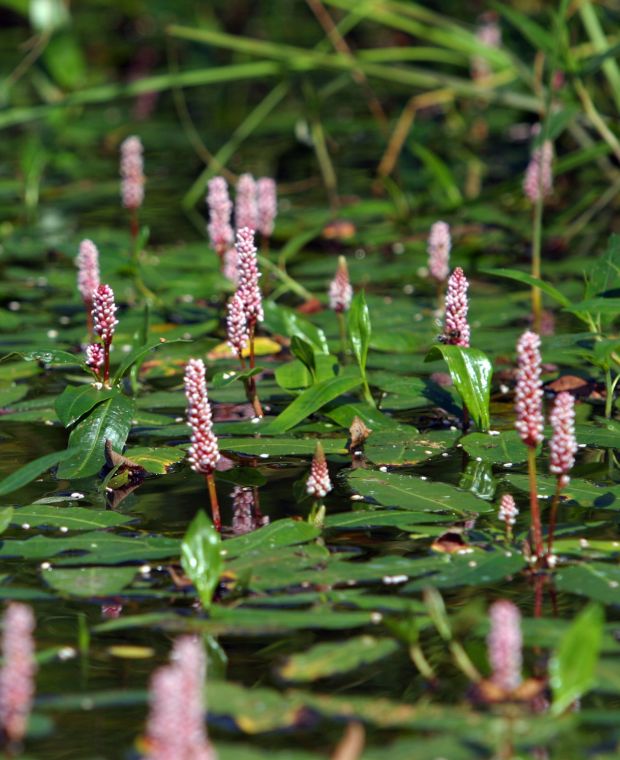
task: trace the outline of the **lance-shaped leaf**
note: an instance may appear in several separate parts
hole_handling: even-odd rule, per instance
[[[463,402],[478,427],[484,432],[488,431],[490,424],[489,404],[492,373],[492,366],[487,356],[481,350],[474,348],[439,344],[431,348],[424,361],[432,361],[442,357],[446,361],[453,383]]]
[[[220,535],[204,512],[199,511],[191,523],[183,540],[181,548],[181,563],[184,571],[196,588],[204,609],[209,607],[222,570],[223,564]]]

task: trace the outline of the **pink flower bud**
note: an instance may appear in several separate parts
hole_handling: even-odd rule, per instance
[[[207,201],[209,213],[208,231],[212,247],[221,255],[233,245],[234,235],[230,222],[232,210],[232,203],[230,199],[226,182],[223,177],[217,176],[208,181],[208,190]]]
[[[429,261],[428,266],[430,274],[433,278],[439,282],[443,282],[448,278],[449,272],[449,260],[451,244],[450,226],[441,220],[433,224],[430,231],[428,242],[428,247]]]
[[[470,335],[470,328],[467,320],[468,308],[468,299],[467,294],[468,282],[461,268],[457,266],[450,276],[445,300],[445,315],[443,336],[445,344],[469,347]]]
[[[85,350],[85,365],[98,374],[103,366],[104,364],[104,349],[101,344],[95,343],[87,346]]]
[[[522,652],[521,618],[519,610],[513,603],[506,600],[501,600],[492,604],[489,611],[490,619],[490,630],[487,640],[488,656],[492,671],[492,681],[502,690],[509,692],[517,688],[521,682]]]
[[[91,240],[85,239],[80,244],[78,255],[76,259],[76,264],[78,268],[78,274],[77,279],[78,289],[84,302],[90,304],[92,300],[92,294],[98,287],[100,283],[99,262],[99,256],[97,247]]]
[[[561,392],[556,398],[550,417],[550,421],[553,432],[550,444],[550,472],[560,477],[560,484],[563,488],[570,482],[569,473],[573,466],[577,449],[577,444],[575,436],[574,420],[575,416],[573,396],[567,392]]]
[[[542,144],[534,149],[524,177],[523,186],[524,193],[532,203],[536,203],[539,199],[543,199],[551,194],[553,189],[552,161],[553,159],[553,145],[549,140],[545,140]]]
[[[112,288],[106,284],[101,284],[93,293],[93,311],[92,311],[94,330],[97,335],[101,338],[104,344],[111,343],[118,320],[115,317],[117,309]]]
[[[124,207],[131,210],[137,209],[142,205],[144,196],[143,147],[140,138],[136,136],[130,136],[124,140],[121,146],[121,162],[120,166],[121,182],[121,194]]]
[[[241,298],[248,323],[262,322],[264,318],[262,303],[262,295],[259,285],[260,274],[258,270],[257,257],[257,252],[254,242],[254,233],[252,229],[245,227],[237,230],[237,240],[236,244],[239,281],[238,292]]]
[[[251,174],[245,173],[239,177],[236,188],[235,223],[236,229],[248,228],[253,231],[257,231],[258,223],[257,194],[255,181]]]
[[[210,405],[208,400],[204,362],[199,359],[190,359],[187,363],[185,371],[185,394],[188,402],[187,421],[192,431],[188,453],[188,461],[195,472],[206,474],[212,474],[220,458],[217,438],[212,430],[212,417]]]
[[[237,291],[228,304],[227,330],[228,338],[228,344],[234,353],[241,357],[249,341],[249,337],[246,314],[244,308],[244,302],[242,297]]]
[[[6,735],[11,742],[20,742],[24,737],[35,691],[35,677],[37,669],[35,658],[35,644],[33,634],[35,626],[35,618],[32,610],[28,605],[17,603],[10,603],[3,617],[2,651],[3,665],[0,674],[0,723]]]
[[[309,495],[319,498],[325,497],[332,489],[332,484],[329,475],[326,459],[321,444],[317,441],[316,448],[311,467],[311,472],[306,484],[306,490]]]
[[[543,391],[540,377],[541,373],[540,339],[537,334],[531,331],[526,331],[520,338],[517,344],[517,356],[518,364],[517,381],[515,393],[515,408],[517,417],[515,426],[526,446],[536,447],[543,439],[544,421],[542,405]]]
[[[275,179],[264,177],[258,180],[256,184],[257,200],[257,228],[263,236],[269,238],[273,232],[274,224],[277,213],[277,189]]]
[[[339,256],[336,274],[329,287],[329,304],[331,309],[338,313],[349,310],[353,295],[353,290],[350,282],[346,258],[343,256]]]
[[[498,518],[507,524],[507,526],[513,526],[519,513],[519,511],[515,503],[515,501],[512,495],[507,493],[502,496],[500,501],[500,505],[498,513]]]

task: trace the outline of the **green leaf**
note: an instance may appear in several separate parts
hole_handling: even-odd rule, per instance
[[[183,460],[185,456],[185,452],[182,448],[167,446],[160,447],[137,447],[127,449],[124,453],[125,457],[145,469],[147,472],[155,474],[166,474],[174,464],[176,464]]]
[[[183,569],[195,586],[202,604],[205,609],[209,608],[223,568],[222,549],[222,544],[220,535],[204,512],[199,510],[189,527],[181,545],[181,562]]]
[[[497,435],[490,435],[486,433],[472,433],[463,437],[460,442],[467,453],[474,457],[480,457],[483,461],[495,463],[496,462],[519,463],[527,460],[527,448],[516,431],[505,431]]]
[[[94,566],[74,569],[61,569],[55,568],[45,571],[43,576],[48,585],[62,594],[83,597],[103,597],[118,594],[133,581],[137,569],[133,567],[125,567],[115,568]]]
[[[291,352],[301,361],[311,374],[313,378],[316,378],[316,367],[315,352],[311,343],[296,335],[294,335],[291,340]]]
[[[366,391],[366,395],[371,397],[365,399],[372,404],[372,398],[367,390],[366,370],[366,366],[371,334],[371,326],[369,312],[366,302],[363,290],[353,298],[347,317],[348,327],[348,331],[352,346],[362,377]]]
[[[553,57],[557,51],[557,47],[555,39],[546,29],[531,19],[532,18],[505,4],[506,3],[492,2],[493,7],[507,19],[513,26],[517,28],[536,50],[544,51]]]
[[[0,496],[5,495],[21,488],[35,479],[52,467],[58,464],[69,460],[80,455],[80,449],[77,447],[70,447],[66,450],[45,455],[25,465],[17,470],[0,482]]]
[[[264,302],[265,324],[272,333],[283,335],[292,339],[295,335],[312,344],[317,353],[329,354],[329,348],[324,332],[292,309],[277,304],[269,300]]]
[[[337,377],[317,383],[301,393],[278,417],[269,424],[264,432],[267,434],[274,435],[285,432],[299,423],[331,401],[358,386],[361,382],[360,376],[352,373],[343,373]]]
[[[556,584],[558,589],[568,593],[582,595],[599,602],[612,605],[617,603],[619,594],[620,582],[620,566],[599,562],[590,562],[586,564],[572,565],[559,570],[556,575]]]
[[[0,534],[6,530],[13,520],[14,507],[7,507],[0,510]]]
[[[50,365],[78,365],[83,363],[83,359],[79,356],[68,352],[52,348],[27,352],[15,352],[27,361],[35,361]]]
[[[47,504],[35,504],[15,509],[10,522],[16,525],[44,526],[72,530],[93,530],[118,526],[126,524],[132,521],[132,517],[119,514],[109,510],[99,510],[82,507],[60,507]]]
[[[88,384],[79,386],[67,386],[64,390],[56,399],[54,406],[57,415],[62,424],[66,427],[73,425],[78,419],[88,412],[99,403],[120,393],[117,388],[97,388],[92,385]]]
[[[316,448],[316,438],[239,438],[219,438],[220,451],[259,456],[267,461],[269,457],[282,457],[312,455]],[[336,453],[343,454],[347,452],[345,438],[336,439],[321,439],[325,453]]]
[[[555,287],[525,272],[507,268],[483,269],[479,270],[485,274],[489,274],[514,280],[540,289],[564,307],[569,307],[572,303],[570,299],[565,296]]]
[[[435,482],[415,476],[358,469],[350,472],[347,476],[347,481],[354,491],[384,506],[389,506],[416,512],[448,512],[459,515],[467,515],[492,511],[494,507],[471,493],[444,483]]]
[[[396,640],[389,638],[378,638],[367,635],[362,635],[343,642],[319,644],[302,653],[291,655],[278,670],[280,676],[287,681],[307,681],[312,682],[318,679],[337,675],[353,671],[361,667],[367,668],[371,664],[383,659],[398,651],[400,647]]]
[[[114,451],[122,451],[129,433],[135,409],[135,402],[124,395],[119,394],[98,404],[89,415],[78,423],[72,431],[69,440],[69,445],[73,450],[73,456],[64,459],[57,476],[66,479],[87,477],[96,474],[102,467],[105,461],[104,447],[106,440],[110,440]]]
[[[607,248],[604,255],[594,260],[593,265],[587,270],[586,285],[584,296],[585,299],[591,299],[599,295],[603,294],[620,286],[620,235],[614,234],[610,236]],[[570,303],[566,306],[573,306]]]
[[[492,364],[482,350],[474,348],[439,344],[431,348],[424,361],[433,361],[442,356],[446,362],[453,382],[465,406],[478,427],[485,433],[490,427],[490,415],[489,411],[492,370]]]
[[[227,387],[237,381],[243,381],[259,374],[264,371],[262,367],[255,367],[253,368],[242,371],[238,370],[229,370],[216,373],[211,380],[209,384],[209,389],[217,389]]]
[[[600,605],[591,603],[580,613],[563,636],[558,649],[553,656],[550,663],[550,679],[553,695],[552,714],[558,716],[565,712],[573,702],[587,692],[595,683],[595,674],[603,637],[604,614]]]
[[[226,556],[230,558],[258,550],[271,551],[280,549],[284,547],[305,543],[314,539],[320,535],[320,530],[306,521],[287,519],[281,519],[250,533],[232,538],[225,543]]]

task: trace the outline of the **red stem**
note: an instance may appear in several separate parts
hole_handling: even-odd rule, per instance
[[[212,513],[214,526],[218,532],[221,532],[222,523],[221,523],[220,512],[213,472],[210,472],[204,475],[208,491]]]

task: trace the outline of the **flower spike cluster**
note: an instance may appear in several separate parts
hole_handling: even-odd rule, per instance
[[[119,323],[115,316],[117,309],[115,302],[114,293],[111,287],[106,284],[101,284],[93,293],[93,317],[94,331],[101,339],[104,344],[109,346],[112,340],[116,325]]]
[[[449,277],[445,302],[445,314],[443,338],[446,344],[468,347],[470,342],[470,329],[467,318],[468,310],[468,301],[467,292],[469,284],[461,268],[457,266]]]
[[[542,405],[543,391],[540,377],[541,371],[540,337],[532,331],[526,331],[520,338],[517,344],[518,369],[515,396],[515,406],[517,417],[515,426],[525,444],[535,448],[543,439],[544,421]]]
[[[510,494],[506,493],[501,498],[498,514],[498,518],[505,523],[508,528],[515,524],[519,511],[515,503],[514,497]]]
[[[428,243],[428,253],[429,257],[428,266],[430,275],[438,282],[443,282],[448,278],[449,272],[449,260],[451,245],[450,227],[446,222],[438,221],[432,225],[429,236]]]
[[[257,206],[257,229],[264,238],[269,238],[273,232],[275,219],[277,214],[277,189],[275,180],[268,177],[262,177],[256,182]]]
[[[203,647],[198,638],[187,636],[175,640],[170,664],[157,669],[151,679],[149,694],[150,709],[147,721],[145,742],[147,747],[146,760],[216,760],[216,753],[206,734],[203,690],[206,673],[206,663]]]
[[[76,259],[76,265],[78,269],[77,281],[78,289],[84,302],[88,305],[92,304],[93,293],[99,286],[100,282],[99,261],[99,256],[97,247],[91,240],[85,239],[80,243],[78,255]]]
[[[191,444],[187,455],[192,469],[196,472],[209,475],[213,473],[220,458],[217,438],[213,432],[212,415],[207,393],[205,366],[201,359],[190,359],[187,363],[184,376],[185,394],[188,402],[187,421],[191,429]]]
[[[349,310],[353,295],[353,290],[350,282],[346,258],[343,256],[339,256],[336,274],[329,287],[329,300],[330,308],[337,313],[342,313]]]
[[[577,449],[574,424],[575,417],[573,396],[567,392],[561,392],[556,399],[550,417],[550,421],[553,432],[550,444],[550,472],[558,476],[560,487],[564,488],[570,482],[569,473],[573,466]]]
[[[228,344],[234,353],[241,358],[244,350],[247,346],[249,342],[249,337],[246,313],[244,307],[244,302],[238,291],[231,299],[228,304],[227,328]]]
[[[124,140],[121,146],[121,161],[120,165],[122,202],[124,207],[130,210],[136,210],[142,205],[144,197],[143,152],[143,147],[140,138],[136,136],[130,136]]]
[[[306,484],[306,490],[309,495],[319,498],[325,497],[332,489],[332,484],[329,475],[327,464],[322,446],[317,441],[316,448],[311,467],[311,472]]]
[[[521,617],[518,609],[512,602],[505,600],[499,600],[492,605],[489,611],[490,621],[490,631],[487,639],[488,655],[492,671],[492,680],[502,691],[511,692],[521,684],[522,650]]]
[[[234,244],[234,233],[230,222],[232,210],[232,203],[229,196],[227,184],[223,177],[217,176],[208,181],[207,203],[209,212],[208,232],[212,246],[221,257]]]
[[[553,145],[549,140],[545,140],[542,145],[536,148],[533,152],[524,177],[523,186],[524,193],[531,202],[535,203],[551,194],[553,187],[552,162],[553,160]]]
[[[35,626],[35,618],[32,610],[28,605],[17,603],[10,603],[3,617],[2,652],[4,664],[0,673],[0,725],[10,742],[20,742],[24,737],[35,691],[35,679],[37,668],[35,657],[35,646],[33,634]]]
[[[235,225],[237,230],[244,228],[248,228],[253,231],[256,231],[258,227],[258,216],[256,182],[250,173],[245,173],[239,177],[236,188],[235,219]]]
[[[259,285],[260,275],[257,262],[257,250],[254,244],[254,232],[252,228],[244,227],[237,231],[237,240],[236,244],[238,273],[239,277],[238,294],[242,300],[247,321],[249,326],[258,322],[262,322],[264,318],[262,303],[262,295]]]

